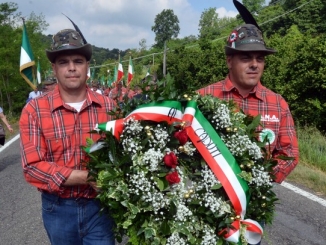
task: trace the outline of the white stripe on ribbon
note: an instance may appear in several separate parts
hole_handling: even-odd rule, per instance
[[[176,119],[181,120],[183,115],[182,111],[178,110],[174,111],[177,113],[174,115],[170,115],[171,109],[171,107],[159,106],[152,106],[148,107],[145,107],[139,108],[130,113],[127,117],[128,118],[132,116],[133,115],[143,113],[153,114],[166,116],[170,116]]]
[[[234,172],[222,154],[218,154],[218,155],[213,157],[214,160],[214,164],[218,165],[222,170],[224,175],[228,177],[227,178],[231,185],[234,191],[235,192],[241,206],[242,213],[240,214],[242,219],[243,219],[246,211],[247,202],[246,197],[246,195]],[[199,129],[203,129],[203,127],[194,116],[191,126],[196,134],[196,131],[197,133]],[[206,146],[205,142],[209,143],[214,141],[208,136],[208,133],[203,142]],[[207,149],[207,154],[209,154],[209,152]],[[198,133],[197,136],[199,137]]]

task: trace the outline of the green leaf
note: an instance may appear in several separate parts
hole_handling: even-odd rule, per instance
[[[159,178],[155,177],[154,179],[156,183],[156,184],[160,191],[162,191],[169,187],[168,181],[167,181],[163,178]]]
[[[161,228],[160,226],[160,231],[161,231],[163,235],[169,235],[171,233],[171,229],[169,224],[167,220],[164,220],[162,223]]]
[[[131,210],[132,214],[138,214],[140,211],[140,209],[136,206],[130,203],[129,204],[129,209]]]
[[[221,188],[222,186],[222,184],[217,184],[213,186],[212,185],[211,190],[216,190]]]
[[[148,239],[149,239],[156,235],[156,233],[154,229],[152,228],[145,228],[144,230],[145,238]]]
[[[123,222],[122,226],[125,230],[126,229],[131,225],[132,225],[132,221],[130,220],[125,220],[127,221]]]

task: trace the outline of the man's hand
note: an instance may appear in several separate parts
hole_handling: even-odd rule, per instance
[[[101,190],[101,188],[96,185],[98,184],[94,181],[90,181],[88,182],[91,187],[97,192],[100,192]]]

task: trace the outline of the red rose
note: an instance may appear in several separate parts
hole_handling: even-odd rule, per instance
[[[178,131],[174,133],[174,137],[178,139],[180,144],[183,145],[185,145],[188,140],[188,136],[186,130],[180,130],[182,131]]]
[[[177,159],[177,158],[173,152],[169,152],[171,153],[166,154],[163,159],[164,162],[166,166],[173,168],[176,168],[177,164],[178,164]]]
[[[166,175],[166,179],[169,183],[170,184],[175,184],[180,182],[180,179],[177,172],[175,171]]]

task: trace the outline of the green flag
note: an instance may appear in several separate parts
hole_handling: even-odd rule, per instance
[[[101,81],[101,85],[105,85],[105,80],[104,75],[102,75],[100,81]]]
[[[38,84],[41,84],[41,74],[40,63],[38,59],[37,72],[37,78]]]
[[[94,80],[95,76],[95,68],[94,66],[91,74],[91,80]]]
[[[23,23],[23,27],[22,44],[21,48],[20,65],[20,73],[21,75],[24,79],[33,89],[36,87],[33,83],[34,79],[33,68],[35,64],[34,57],[31,48],[26,29],[25,23]]]

